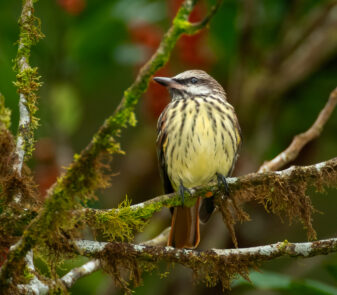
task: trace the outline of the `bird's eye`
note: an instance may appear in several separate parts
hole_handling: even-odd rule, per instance
[[[191,78],[191,83],[194,84],[196,84],[198,81],[198,79],[194,77]]]

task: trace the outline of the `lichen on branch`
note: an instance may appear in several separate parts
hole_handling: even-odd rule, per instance
[[[223,288],[229,289],[231,281],[239,276],[249,280],[248,273],[251,267],[256,268],[257,264],[261,262],[271,260],[282,256],[297,257],[301,257],[305,258],[337,252],[337,238],[303,243],[291,243],[287,241],[277,243],[269,245],[237,249],[212,249],[203,251],[183,249],[178,249],[171,247],[163,247],[113,242],[111,243],[81,240],[77,241],[76,245],[82,255],[93,258],[99,258],[104,269],[112,268],[114,279],[123,284],[120,286],[127,290],[128,286],[127,281],[122,281],[123,274],[126,270],[130,272],[135,284],[139,283],[141,272],[152,264],[156,265],[160,261],[177,263],[193,270],[194,278],[197,282],[203,282],[209,286],[213,286],[220,282]]]
[[[38,120],[35,116],[37,109],[37,92],[41,86],[40,77],[37,72],[38,68],[30,66],[29,61],[32,45],[36,44],[44,36],[41,31],[40,26],[40,20],[34,16],[34,0],[24,0],[22,12],[19,20],[20,30],[20,34],[18,42],[18,50],[15,62],[14,68],[17,72],[15,85],[20,96],[19,105],[20,116],[19,127],[17,137],[17,153],[18,155],[17,170],[21,171],[22,166],[24,159],[31,156],[34,145],[34,131],[38,125]]]

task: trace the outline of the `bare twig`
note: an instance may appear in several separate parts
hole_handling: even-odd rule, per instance
[[[199,30],[205,28],[209,23],[218,10],[220,8],[223,1],[224,0],[217,0],[215,5],[213,6],[212,7],[210,11],[206,16],[204,19],[199,22],[193,23],[191,23],[191,25],[193,28],[193,30]]]
[[[79,267],[75,268],[70,271],[59,280],[63,283],[66,288],[71,288],[77,280],[83,277],[95,272],[100,269],[100,262],[97,258],[86,263]],[[49,294],[52,288],[56,287],[55,282],[49,280],[48,285],[40,280],[34,275],[32,279],[30,280],[29,284],[22,284],[18,285],[18,289],[21,294],[29,294],[40,295]]]
[[[100,269],[100,261],[97,259],[88,262],[79,267],[73,269],[61,278],[62,283],[68,288],[71,288],[73,285],[78,279],[88,275]]]
[[[306,144],[319,136],[322,131],[325,124],[330,117],[337,103],[337,87],[331,93],[328,101],[311,127],[305,132],[295,136],[292,142],[286,150],[281,153],[271,161],[266,162],[260,167],[259,172],[273,171],[277,170],[281,168],[285,165],[292,161],[297,157],[299,153]]]
[[[38,280],[36,276],[35,276],[30,280],[29,284],[20,284],[17,286],[20,293],[17,294],[25,294],[40,295],[44,295],[49,293],[49,289],[50,287],[44,283],[42,281]]]
[[[150,240],[140,243],[141,245],[156,246],[163,246],[167,244],[167,242],[169,234],[171,227],[168,227],[162,231],[159,235]]]

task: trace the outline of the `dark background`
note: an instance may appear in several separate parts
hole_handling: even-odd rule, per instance
[[[265,160],[272,158],[287,147],[295,134],[305,131],[314,121],[326,102],[330,93],[337,85],[337,1],[285,0],[244,1],[226,0],[212,21],[210,27],[195,36],[182,38],[178,43],[167,66],[157,74],[163,76],[171,76],[188,69],[203,69],[212,75],[224,86],[230,102],[235,106],[243,132],[243,146],[234,175],[241,175],[256,171]],[[37,147],[30,164],[42,195],[72,158],[72,154],[84,148],[105,118],[111,114],[123,95],[123,91],[132,83],[140,67],[154,52],[181,2],[177,0],[162,1],[132,0],[53,0],[36,2],[36,15],[42,20],[42,30],[46,37],[32,49],[31,66],[38,66],[43,83],[40,93],[39,110],[40,126],[36,134]],[[110,189],[98,193],[99,201],[90,205],[99,208],[111,208],[117,206],[127,195],[135,204],[162,193],[157,164],[155,146],[157,117],[168,102],[167,91],[151,82],[148,91],[143,95],[137,108],[138,126],[123,131],[121,142],[126,155],[115,157],[111,168],[116,172]],[[337,255],[329,255],[306,259],[279,259],[261,265],[262,274],[254,272],[251,276],[254,287],[241,279],[233,283],[232,294],[337,294]],[[21,1],[0,1],[0,90],[6,98],[6,105],[12,109],[12,130],[16,132],[18,120],[18,96],[14,86],[15,74],[12,69],[19,31],[17,21],[21,11]],[[236,227],[240,247],[269,244],[286,239],[293,242],[306,241],[306,232],[298,222],[289,227],[287,221],[267,213],[258,204],[250,204],[245,207],[252,220]],[[144,275],[144,286],[135,289],[135,294],[221,294],[221,286],[210,289],[193,283],[190,271],[178,266],[174,268],[163,264],[159,267],[162,273],[169,271],[167,278],[160,278],[158,272]],[[337,116],[336,111],[327,123],[321,136],[306,146],[294,164],[305,165],[327,160],[337,155]],[[335,189],[324,195],[310,191],[314,205],[321,212],[314,215],[314,226],[320,239],[336,236],[337,202]],[[215,214],[209,223],[203,226],[200,249],[234,247],[219,213]],[[106,275],[98,272],[77,282],[72,290],[73,294],[119,294],[112,282]],[[137,243],[152,238],[171,223],[167,209],[153,217],[143,233],[136,236]],[[212,2],[200,1],[190,20],[198,21],[206,14]],[[65,273],[71,266],[83,264],[84,258],[65,262],[59,273]]]

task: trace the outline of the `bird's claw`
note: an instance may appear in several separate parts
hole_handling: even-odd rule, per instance
[[[219,173],[215,174],[217,175],[218,186],[223,188],[225,193],[225,195],[229,196],[229,187],[225,177],[221,174]]]
[[[191,194],[191,191],[182,184],[182,183],[181,181],[179,188],[179,193],[181,197],[182,205],[183,208],[184,206],[184,198],[185,192],[188,192],[186,193]]]

